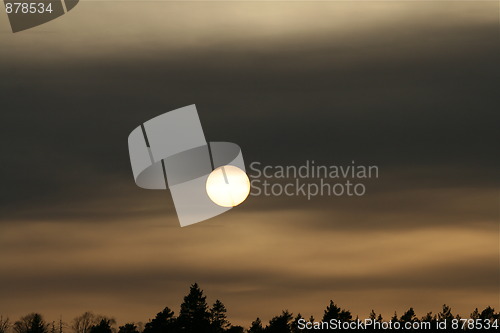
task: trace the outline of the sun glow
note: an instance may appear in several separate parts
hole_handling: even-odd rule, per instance
[[[206,191],[211,200],[218,205],[224,207],[233,207],[242,203],[248,196],[250,192],[250,182],[248,177],[244,171],[237,167],[231,165],[227,165],[215,169],[209,176],[206,183]]]

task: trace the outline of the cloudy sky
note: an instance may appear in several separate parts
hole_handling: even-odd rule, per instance
[[[5,14],[0,16],[1,173],[0,210],[0,313],[13,319],[36,310],[48,318],[68,320],[87,310],[116,317],[119,323],[148,320],[167,305],[176,311],[191,283],[198,282],[212,303],[218,297],[227,305],[232,322],[245,325],[258,316],[266,321],[284,309],[320,318],[330,298],[364,318],[373,309],[387,317],[413,306],[420,317],[447,302],[455,312],[467,315],[476,307],[499,307],[498,112],[499,3],[495,1],[471,2],[235,2],[83,1],[69,14],[37,28],[12,34]],[[134,186],[126,144],[129,132],[141,123],[163,112],[196,103],[207,140],[236,142],[241,146],[247,167],[253,160],[272,165],[301,165],[308,159],[320,164],[362,164],[379,166],[379,179],[370,181],[364,197],[316,198],[251,197],[237,209],[197,225],[180,229],[169,191],[146,191]]]

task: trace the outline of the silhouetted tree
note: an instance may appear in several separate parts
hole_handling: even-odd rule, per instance
[[[401,316],[400,321],[405,322],[412,322],[416,320],[416,317],[414,309],[411,307]]]
[[[376,312],[372,309],[370,313],[368,318],[372,320],[373,322],[377,321],[377,317]],[[374,325],[370,325],[372,326],[367,326],[367,329],[370,330],[374,330]]]
[[[203,292],[196,283],[191,286],[189,294],[184,297],[184,301],[181,306],[180,313],[177,321],[180,329],[184,332],[197,333],[210,331],[210,314],[208,311],[208,307],[205,295],[204,297]]]
[[[477,307],[476,307],[474,311],[470,314],[470,318],[476,320],[480,318],[480,314]]]
[[[391,318],[391,322],[396,322],[400,321],[398,319],[397,313],[395,310],[393,317]]]
[[[174,316],[174,312],[167,307],[165,307],[162,311],[157,314],[155,318],[146,324],[143,333],[161,333],[174,332],[176,328],[176,319]]]
[[[453,319],[454,317],[451,312],[451,307],[450,307],[445,304],[444,304],[442,308],[442,311],[438,313],[438,320],[440,321],[448,319]]]
[[[370,319],[374,321],[376,320],[376,314],[374,310],[372,309],[369,315],[369,319]]]
[[[329,304],[324,312],[323,318],[322,322],[328,322],[333,319],[335,319],[343,321],[348,321],[352,319],[352,316],[349,310],[342,309],[335,304],[331,299]]]
[[[141,333],[144,331],[145,325],[143,322],[139,321],[134,323],[137,327],[137,330]]]
[[[111,324],[111,320],[103,318],[103,319],[100,320],[98,324],[93,326],[90,331],[90,333],[112,333]]]
[[[293,320],[293,315],[286,310],[285,309],[280,316],[276,316],[271,319],[268,326],[266,327],[265,332],[272,333],[290,333],[291,331],[291,324]]]
[[[452,323],[452,320],[455,319],[455,318],[451,312],[451,307],[450,307],[445,304],[443,304],[442,310],[437,315],[437,319],[439,322],[446,321],[446,327],[451,327]]]
[[[424,322],[428,322],[432,323],[432,324],[436,322],[436,319],[437,321],[436,315],[432,315],[432,312],[428,312],[425,316],[422,317],[421,321]],[[434,326],[433,326],[431,327],[436,327]]]
[[[231,326],[227,318],[226,314],[227,310],[223,303],[217,299],[210,310],[210,323],[212,330],[212,332],[217,333],[221,333],[227,330]]]
[[[261,318],[256,318],[256,320],[251,323],[251,326],[249,330],[248,329],[248,333],[260,333],[264,332],[264,327],[263,329],[262,323],[260,319]]]
[[[7,318],[5,318],[2,316],[0,316],[0,333],[7,333],[11,326],[8,316]]]
[[[63,326],[67,325],[62,321],[62,317],[61,315],[59,320],[58,327],[58,333],[63,333]]]
[[[291,329],[292,333],[299,333],[304,331],[301,329],[299,329],[299,320],[304,319],[300,313],[298,313],[298,314],[293,321],[291,325]]]
[[[77,333],[90,333],[91,328],[97,324],[98,323],[97,318],[98,317],[91,312],[88,311],[86,312],[80,316],[74,318],[71,326],[74,332]]]
[[[489,305],[488,307],[484,309],[481,313],[479,317],[484,320],[487,319],[488,319],[492,320],[499,317],[495,315],[494,308],[491,308]]]
[[[95,315],[91,312],[87,312],[73,319],[71,327],[75,333],[245,333],[244,327],[231,325],[227,317],[227,309],[220,300],[216,300],[210,309],[207,304],[205,295],[196,283],[190,286],[189,294],[185,296],[178,317],[174,317],[174,312],[167,307],[158,314],[144,326],[143,323],[128,323],[119,327],[118,331],[112,326],[116,323],[114,319],[99,315]],[[47,325],[39,313],[32,313],[22,317],[11,326],[8,318],[0,317],[0,333],[17,333],[63,333],[63,323],[61,317],[57,326],[56,320]],[[286,310],[279,315],[272,318],[265,328],[259,318],[252,322],[247,333],[301,333],[308,330],[299,329],[299,322],[304,319],[300,313],[295,317]],[[414,310],[411,306],[399,319],[396,311],[390,321],[402,323],[425,322],[431,323],[431,327],[436,327],[435,323],[445,321],[447,328],[451,328],[451,321],[455,319],[461,319],[460,315],[453,315],[450,307],[444,303],[441,311],[435,315],[429,312],[419,320],[416,316]],[[322,321],[327,323],[334,319],[344,322],[354,320],[351,312],[340,307],[331,300],[324,312]],[[493,320],[500,319],[500,313],[496,313],[492,307],[489,306],[480,311],[476,307],[470,315],[471,319]],[[383,322],[383,317],[372,309],[368,317],[374,321]],[[310,316],[308,321],[314,323],[314,317]],[[326,331],[323,326],[319,331]]]
[[[137,326],[133,323],[127,323],[124,325],[119,327],[118,333],[140,333],[137,328]]]
[[[41,315],[37,313],[31,313],[31,314],[24,316],[18,321],[15,322],[13,326],[15,333],[48,333],[48,325],[43,319]]]
[[[414,309],[411,306],[400,318],[400,322],[405,323],[412,323],[418,321],[418,318],[416,317]],[[412,327],[411,330],[414,330]]]
[[[225,332],[230,333],[244,333],[244,328],[240,326],[232,326],[228,328]]]

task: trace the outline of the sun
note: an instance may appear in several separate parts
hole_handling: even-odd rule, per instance
[[[217,168],[210,173],[206,183],[206,191],[211,200],[216,204],[223,207],[233,207],[242,203],[248,196],[250,192],[250,182],[246,173],[239,168],[231,165],[226,165]]]

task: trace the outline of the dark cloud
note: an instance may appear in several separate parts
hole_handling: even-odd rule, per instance
[[[417,230],[432,227],[456,227],[479,228],[486,230],[495,230],[498,226],[497,189],[493,187],[453,186],[446,186],[431,188],[395,179],[396,185],[382,178],[365,183],[367,195],[360,197],[315,196],[309,200],[304,196],[289,197],[285,196],[251,196],[237,210],[247,214],[254,212],[268,213],[286,211],[308,212],[302,220],[277,219],[274,223],[284,228],[292,227],[300,229],[311,228],[355,231],[361,228],[370,228],[376,230]],[[54,200],[43,200],[27,209],[16,208],[6,212],[8,217],[4,217],[2,222],[6,225],[28,221],[40,222],[59,221],[70,225],[76,223],[100,224],[103,219],[126,221],[133,221],[164,216],[169,227],[177,227],[179,223],[175,219],[175,209],[168,191],[150,191],[139,189],[133,183],[129,185],[114,185],[102,190],[86,190]],[[216,219],[205,222],[211,225]],[[271,179],[271,184],[281,183]],[[313,180],[303,180],[307,186],[307,181],[317,182]],[[233,216],[233,212],[229,212],[228,216]],[[21,247],[27,246],[22,242]]]
[[[130,174],[126,138],[131,130],[143,121],[163,112],[192,103],[197,103],[208,140],[227,140],[237,142],[242,146],[247,161],[257,160],[272,163],[301,163],[306,159],[343,163],[355,160],[361,163],[374,163],[386,168],[396,166],[404,168],[452,166],[465,169],[474,180],[489,179],[499,163],[494,150],[498,107],[494,78],[499,69],[495,58],[497,43],[482,35],[479,28],[476,34],[465,35],[462,40],[445,43],[456,33],[435,37],[444,43],[434,41],[430,48],[420,45],[420,58],[411,53],[395,56],[388,50],[374,60],[370,49],[350,60],[337,61],[335,54],[347,51],[325,40],[308,46],[307,50],[289,50],[283,55],[273,50],[206,51],[195,55],[165,61],[156,58],[137,66],[124,60],[58,66],[44,65],[36,69],[37,76],[15,70],[6,74],[2,94],[6,129],[1,133],[6,156],[10,156],[4,175],[3,204],[25,199],[29,204],[40,198],[64,194],[81,186],[106,187],[111,179],[130,180]],[[408,37],[396,36],[394,53],[412,45]],[[254,57],[266,59],[250,61]]]

